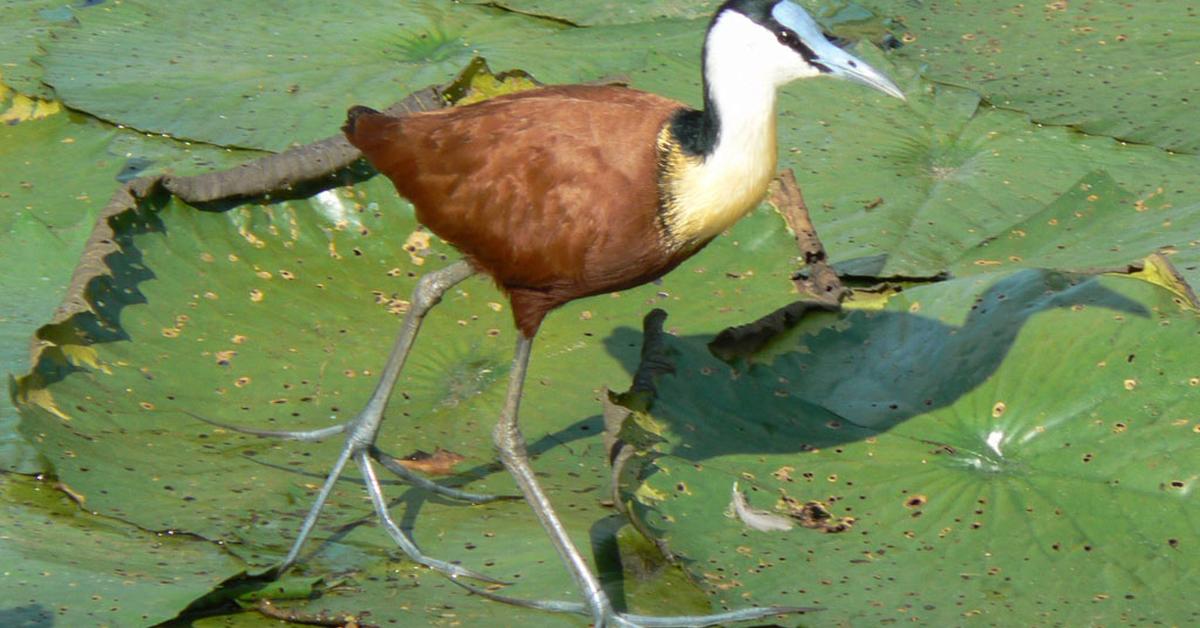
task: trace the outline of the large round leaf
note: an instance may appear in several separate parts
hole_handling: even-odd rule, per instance
[[[561,28],[555,25],[486,8],[460,6],[429,0],[360,2],[349,8],[335,4],[274,1],[250,3],[222,0],[199,6],[182,2],[132,2],[79,14],[80,28],[63,32],[44,59],[45,79],[68,105],[135,128],[194,140],[277,151],[334,134],[344,118],[346,107],[355,104],[384,106],[417,89],[447,82],[477,54],[488,58],[496,68],[518,67],[525,59],[520,42]]]
[[[212,589],[230,572],[240,569],[240,562],[229,556],[217,545],[193,538],[145,531],[121,522],[85,513],[52,483],[13,474],[0,474],[0,541],[0,561],[5,565],[0,583],[0,622],[7,626],[90,625],[152,625],[172,619],[183,606]],[[167,563],[181,566],[167,575],[161,567]]]
[[[653,21],[668,18],[679,18],[688,19],[709,17],[720,3],[716,0],[706,0],[699,2],[691,0],[601,0],[594,2],[565,2],[561,0],[503,0],[499,2],[484,2],[480,0],[472,0],[473,3],[498,5],[513,11],[563,20],[581,26],[624,24]]]
[[[1125,249],[1127,263],[1162,247],[1193,248],[1186,227],[1200,202],[1200,158],[1034,123],[1028,115],[987,106],[973,90],[925,82],[912,69],[892,65],[880,52],[859,45],[858,52],[903,84],[909,101],[902,103],[856,84],[824,78],[797,82],[781,89],[779,119],[780,167],[793,167],[825,246],[844,271],[860,275],[931,277],[948,269],[964,252],[1002,238],[1037,215],[1086,176],[1102,169],[1134,197],[1128,201],[1145,224],[1170,219],[1180,227],[1161,231],[1148,246]],[[684,46],[653,52],[632,78],[634,86],[662,93],[696,105],[701,92],[699,59]],[[1128,238],[1130,222],[1126,221],[1097,222],[1091,237]],[[585,31],[626,31],[640,26],[580,29],[556,37],[581,37]]]
[[[108,125],[78,114],[64,113],[45,119],[0,126],[0,160],[7,165],[5,175],[0,178],[0,197],[6,205],[0,216],[0,278],[0,294],[6,295],[0,318],[0,375],[17,375],[29,369],[30,338],[39,326],[51,318],[67,287],[98,212],[121,183],[137,176],[165,172],[189,174],[223,168],[256,155],[252,152],[221,149],[199,145],[188,146]],[[16,412],[6,401],[0,402],[0,468],[33,469],[29,457],[22,454],[14,431]]]
[[[1199,584],[1187,549],[1200,543],[1195,499],[1200,433],[1199,375],[1193,355],[1200,328],[1195,309],[1158,285],[1128,277],[1090,278],[1028,269],[905,290],[880,310],[813,315],[764,354],[734,371],[708,355],[704,336],[666,340],[675,353],[674,374],[660,376],[650,414],[634,416],[648,436],[640,480],[624,486],[637,516],[725,606],[774,603],[824,606],[823,623],[917,622],[954,625],[977,615],[986,621],[1080,625],[1120,617],[1135,623],[1192,624],[1197,611],[1176,592]],[[748,493],[749,506],[778,516],[797,515],[791,531],[758,531],[725,513],[735,481]]]
[[[1121,188],[1105,173],[1096,173],[1086,177],[1045,208],[1013,226],[1004,234],[985,240],[966,252],[949,267],[957,275],[992,272],[999,268],[1040,266],[1064,269],[1089,269],[1116,268],[1136,261],[1153,251],[1170,255],[1179,273],[1193,285],[1200,281],[1200,240],[1196,236],[1200,231],[1200,203],[1177,206],[1165,199],[1161,190],[1142,197],[1135,196]]]
[[[1200,83],[1194,80],[1197,68],[1196,38],[1200,35],[1200,21],[1195,4],[1186,0],[1155,0],[1127,3],[1090,0],[1037,3],[919,3],[891,0],[881,0],[868,3],[899,20],[896,31],[907,44],[898,51],[901,58],[928,65],[933,79],[972,86],[997,105],[1028,111],[1039,122],[1075,126],[1086,132],[1193,153],[1200,149],[1200,124],[1194,110],[1200,98]]]
[[[49,41],[49,34],[52,30],[72,26],[74,11],[99,10],[94,8],[95,2],[78,3],[76,7],[71,7],[58,0],[0,0],[0,12],[4,17],[0,22],[0,74],[5,84],[28,96],[47,98],[52,96],[51,90],[41,82],[42,68],[34,62]]]

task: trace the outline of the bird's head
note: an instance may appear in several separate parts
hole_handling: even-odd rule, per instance
[[[904,92],[883,74],[833,43],[813,18],[802,8],[789,0],[728,0],[717,10],[708,34],[706,65],[719,72],[765,72],[776,88],[797,79],[827,75],[862,83],[895,97],[905,99]]]

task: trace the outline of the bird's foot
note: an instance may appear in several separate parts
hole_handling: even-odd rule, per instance
[[[448,498],[476,504],[514,497],[473,493],[436,483],[408,469],[376,448],[373,443],[381,418],[370,413],[369,409],[347,423],[320,429],[303,431],[284,431],[262,430],[226,424],[191,413],[197,419],[229,430],[261,437],[311,442],[317,442],[339,434],[346,435],[345,444],[316,497],[287,556],[272,572],[277,576],[283,574],[295,563],[303,546],[311,534],[329,496],[349,461],[354,460],[361,473],[363,483],[379,518],[388,534],[411,560],[455,579],[462,577],[495,584],[505,584],[505,582],[450,562],[437,559],[425,555],[391,517],[372,461],[378,462],[408,483]]]
[[[451,579],[457,584],[472,593],[491,600],[520,607],[550,612],[569,613],[593,617],[598,622],[596,626],[657,628],[678,627],[704,627],[746,621],[760,620],[776,616],[811,612],[823,610],[815,607],[756,607],[704,615],[654,616],[615,612],[606,598],[594,600],[589,604],[556,600],[530,600],[502,595],[461,581]]]
[[[379,463],[408,484],[450,499],[475,504],[480,504],[503,500],[520,500],[521,496],[509,495],[496,495],[471,492],[443,485],[431,480],[399,463],[397,458],[382,451],[373,445],[368,445],[366,449],[371,459]],[[343,424],[312,430],[280,431],[276,430],[262,430],[223,423],[188,411],[183,411],[196,419],[227,430],[260,437],[305,442],[319,442],[334,436],[351,432],[357,419]]]

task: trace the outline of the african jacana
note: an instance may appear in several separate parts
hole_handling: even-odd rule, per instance
[[[656,625],[700,625],[766,616],[781,609],[750,609],[732,614],[654,619],[617,614],[582,555],[572,543],[533,473],[517,423],[519,401],[534,336],[548,311],[574,299],[633,287],[660,277],[691,256],[759,203],[776,168],[775,90],[796,79],[826,75],[852,79],[903,99],[900,89],[880,73],[830,42],[806,11],[787,0],[728,0],[718,8],[707,32],[703,55],[704,108],[696,111],[668,98],[617,86],[556,86],[518,93],[458,108],[393,118],[362,106],[350,109],[344,131],[350,142],[414,204],[419,221],[463,253],[465,260],[424,276],[418,283],[410,309],[376,389],[364,410],[344,426],[287,436],[311,440],[344,431],[348,439],[281,570],[293,563],[335,481],[351,457],[358,464],[381,521],[414,560],[453,576],[482,577],[470,570],[424,556],[390,518],[371,461],[385,406],[424,316],[449,288],[477,272],[488,273],[508,296],[519,333],[506,402],[492,437],[500,455],[582,591],[595,624],[644,622]]]

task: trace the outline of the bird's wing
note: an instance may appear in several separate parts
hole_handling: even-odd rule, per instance
[[[642,258],[657,232],[658,191],[655,140],[659,130],[682,105],[672,100],[627,88],[594,86],[560,86],[524,92],[464,107],[402,117],[376,115],[359,117],[349,138],[414,204],[420,221],[469,257],[478,268],[491,274],[504,289],[546,289],[610,277],[615,284],[625,283],[638,271],[619,258]]]

